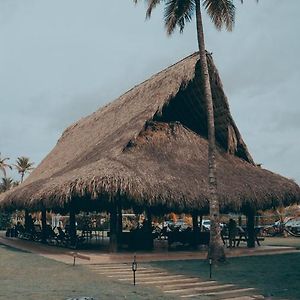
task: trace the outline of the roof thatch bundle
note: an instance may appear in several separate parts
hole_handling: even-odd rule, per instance
[[[178,211],[208,210],[208,192],[207,139],[206,110],[200,84],[200,69],[197,52],[138,85],[111,103],[67,128],[55,147],[22,185],[3,195],[1,205],[6,208],[26,208],[37,209],[44,208],[58,210],[68,207],[70,202],[75,203],[78,209],[106,209],[112,201],[122,201],[123,207],[149,207],[163,211],[173,210]],[[218,147],[217,160],[218,176],[218,191],[222,211],[237,211],[250,205],[262,209],[281,204],[287,205],[300,199],[300,190],[298,185],[292,181],[256,166],[253,161],[229,111],[229,106],[218,73],[210,55],[208,57],[215,113],[216,138]]]

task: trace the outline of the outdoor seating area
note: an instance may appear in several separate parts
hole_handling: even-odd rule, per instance
[[[155,218],[151,223],[151,227],[147,220],[145,215],[128,213],[123,213],[122,230],[118,236],[118,250],[131,252],[140,251],[167,251],[186,250],[205,249],[208,247],[210,238],[210,220],[205,216],[203,220],[198,219],[198,225],[195,231],[192,225],[193,216],[187,215],[177,215],[173,213],[165,216],[159,219]],[[110,244],[110,224],[109,215],[104,214],[83,214],[78,215],[76,223],[76,236],[72,239],[70,231],[69,216],[53,215],[51,217],[57,221],[51,224],[50,212],[47,216],[46,229],[43,233],[42,220],[34,218],[34,224],[32,220],[29,227],[25,225],[25,218],[23,219],[19,216],[15,225],[9,227],[6,232],[6,237],[18,238],[24,240],[47,244],[53,246],[74,249],[88,249],[98,251],[105,251],[109,250]],[[295,233],[299,229],[300,217],[287,217],[285,223],[280,223],[277,216],[266,212],[266,216],[255,216],[256,223],[260,220],[254,227],[254,242],[255,246],[264,246],[265,239],[269,237],[298,237]],[[246,218],[239,215],[222,215],[223,222],[220,224],[221,236],[225,248],[244,248],[248,246],[249,238]],[[297,210],[297,206],[292,211]],[[26,218],[30,221],[30,216]],[[271,233],[270,228],[274,229]]]
[[[248,232],[246,227],[238,226],[237,227],[237,231],[231,238],[227,228],[224,229],[226,230],[222,230],[221,233],[222,240],[225,246],[229,247],[239,247],[240,243],[242,242],[247,243],[249,240]],[[264,227],[256,227],[254,228],[255,234],[254,238],[257,245],[257,246],[261,246],[261,242],[265,239],[262,235],[262,228]],[[230,240],[232,240],[232,245],[230,246]]]
[[[151,250],[158,248],[171,250],[186,249],[196,249],[200,246],[208,247],[210,238],[210,224],[209,219],[197,220],[197,226],[193,229],[192,222],[193,218],[189,215],[183,215],[184,219],[173,213],[162,218],[156,219],[150,224],[144,215],[124,214],[122,221],[122,231],[117,235],[118,249],[122,250],[136,251],[141,250]],[[42,225],[42,220],[26,214],[26,220],[18,219],[18,223],[7,229],[6,236],[42,243],[54,246],[76,249],[108,249],[110,236],[111,235],[110,228],[109,215],[94,214],[88,215],[78,215],[76,223],[76,235],[72,238],[68,216],[52,215],[52,219],[57,220],[52,224],[46,223],[44,232]],[[242,242],[248,244],[249,240],[246,223],[242,226],[235,226],[233,230],[230,225],[233,220],[224,214],[223,219],[228,221],[221,224],[221,235],[223,243],[227,247],[239,247]],[[255,242],[258,247],[264,239],[262,235],[264,226],[257,226],[255,229]],[[180,218],[174,222],[170,218]],[[48,214],[48,220],[52,214]],[[129,219],[125,216],[130,215]]]
[[[71,247],[71,237],[67,227],[64,231],[61,227],[52,228],[51,225],[47,225],[44,233],[40,224],[36,224],[31,228],[25,229],[25,226],[19,224],[11,228],[7,229],[6,233],[6,237],[16,237],[21,239],[30,241],[48,243],[46,244],[67,247]],[[76,236],[76,240],[75,244],[78,245],[84,241],[84,238],[80,236]]]

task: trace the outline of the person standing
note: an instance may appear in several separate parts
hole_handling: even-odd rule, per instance
[[[235,247],[236,243],[237,228],[237,224],[235,220],[231,218],[229,221],[228,226],[228,232],[229,244],[229,248]]]

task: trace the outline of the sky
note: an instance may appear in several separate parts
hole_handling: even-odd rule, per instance
[[[37,165],[54,146],[66,127],[119,96],[135,85],[197,50],[195,22],[188,24],[183,34],[176,33],[168,38],[163,25],[163,5],[156,8],[150,21],[145,19],[145,2],[135,6],[131,0],[25,0],[0,0],[0,152],[13,163],[18,156],[28,156]],[[263,167],[300,182],[300,165],[299,161],[300,145],[300,41],[299,37],[300,21],[299,14],[300,0],[262,0],[257,4],[255,0],[246,0],[243,5],[236,1],[236,24],[233,32],[217,31],[204,13],[204,26],[207,50],[211,52],[220,73],[233,116],[256,163],[262,163]],[[17,174],[11,173],[15,178]]]

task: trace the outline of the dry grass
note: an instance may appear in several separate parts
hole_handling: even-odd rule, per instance
[[[24,252],[10,248],[5,247],[0,245],[0,280],[1,284],[0,295],[0,299],[31,300],[37,300],[42,299],[44,300],[63,299],[88,296],[98,300],[123,299],[141,300],[139,299],[168,299],[157,290],[138,286],[134,287],[128,284],[119,283],[100,275],[98,275],[84,267],[80,266],[75,267],[47,259],[34,254]]]

